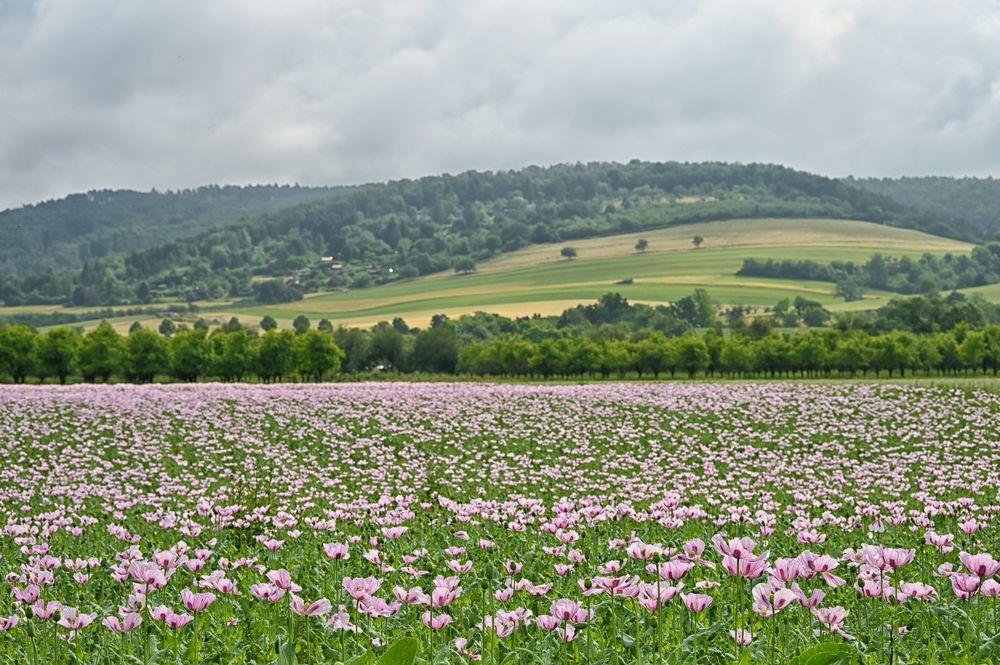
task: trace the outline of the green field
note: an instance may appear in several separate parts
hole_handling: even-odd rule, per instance
[[[972,245],[911,230],[849,220],[780,219],[776,220],[738,220],[679,226],[661,230],[545,245],[534,245],[479,264],[476,274],[440,273],[404,282],[352,291],[311,294],[301,301],[271,306],[232,308],[217,303],[204,315],[222,321],[233,315],[250,324],[269,314],[285,327],[299,314],[344,325],[368,325],[400,315],[413,325],[425,325],[433,314],[444,313],[452,317],[481,310],[512,316],[556,314],[576,304],[589,302],[612,290],[636,302],[655,304],[668,303],[691,293],[696,288],[706,288],[720,303],[765,306],[803,294],[835,311],[878,307],[894,294],[870,291],[862,301],[847,303],[835,296],[832,283],[740,277],[736,275],[745,258],[810,259],[824,263],[835,260],[862,262],[876,252],[897,256],[971,251]],[[575,260],[562,259],[559,250],[567,243],[579,252]],[[648,239],[649,249],[641,255],[633,249],[639,237]],[[696,250],[690,241],[695,234],[703,236],[704,244]],[[120,319],[115,324],[126,327],[132,320]],[[632,284],[617,283],[632,278]]]

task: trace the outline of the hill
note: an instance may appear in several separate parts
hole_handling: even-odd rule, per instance
[[[739,277],[737,273],[746,257],[802,260],[863,262],[874,254],[915,257],[928,253],[969,253],[974,245],[910,230],[851,220],[799,219],[743,219],[684,225],[648,232],[624,234],[572,242],[578,257],[569,261],[561,256],[562,243],[537,244],[484,261],[473,274],[457,274],[450,270],[402,282],[349,291],[311,294],[296,302],[262,306],[215,305],[204,309],[199,315],[221,322],[233,316],[250,325],[269,315],[286,328],[300,313],[315,321],[325,318],[337,325],[365,326],[402,316],[410,325],[425,326],[433,315],[443,313],[453,317],[481,310],[512,317],[557,314],[577,304],[592,302],[611,290],[635,302],[666,305],[702,287],[723,304],[770,306],[785,298],[804,296],[834,310],[876,308],[895,294],[877,291],[867,292],[864,300],[847,303],[834,294],[834,285],[826,282]],[[127,328],[137,317],[122,317],[115,322],[120,329]],[[647,240],[649,249],[639,254],[635,247],[640,237]],[[696,233],[704,239],[697,250],[691,242]],[[148,316],[143,323],[154,327],[159,320]]]
[[[926,211],[946,222],[955,222],[972,227],[983,239],[1000,239],[1000,179],[965,177],[907,177],[903,178],[849,178],[844,181],[848,185],[861,188],[880,195],[889,197],[909,207]]]
[[[263,186],[210,186],[174,192],[94,191],[0,212],[0,275],[27,275],[54,270],[65,271],[102,258],[149,248],[170,241],[191,236],[253,216],[329,196],[337,190],[329,188],[267,185]]]
[[[262,304],[294,300],[306,293],[347,287],[355,289],[409,279],[518,250],[532,243],[561,242],[696,223],[739,218],[848,218],[904,227],[938,229],[941,234],[964,239],[971,236],[961,224],[945,228],[932,217],[914,211],[886,197],[830,179],[774,165],[705,163],[600,163],[565,165],[500,172],[470,172],[346,188],[331,196],[141,250],[88,263],[83,269],[0,279],[0,298],[6,305],[69,304],[84,307],[152,303],[175,300],[253,299]]]

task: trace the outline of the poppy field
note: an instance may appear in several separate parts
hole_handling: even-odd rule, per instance
[[[868,384],[612,384],[569,386],[375,383],[337,385],[1,386],[0,399],[0,663],[18,663],[498,663],[974,664],[1000,662],[999,555],[1000,397],[987,391]]]

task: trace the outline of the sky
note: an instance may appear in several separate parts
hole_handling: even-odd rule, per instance
[[[348,184],[476,169],[493,170],[566,162],[648,160],[774,162],[831,176],[1000,175],[1000,0],[399,0],[0,0],[0,209],[98,188],[175,189],[214,183]]]

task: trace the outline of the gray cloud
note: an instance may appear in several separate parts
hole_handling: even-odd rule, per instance
[[[1000,174],[1000,4],[994,0],[569,0],[398,0],[149,0],[0,0],[0,207],[97,187],[176,188],[212,182],[291,182],[330,184],[567,161],[649,159],[773,161],[832,175]]]

